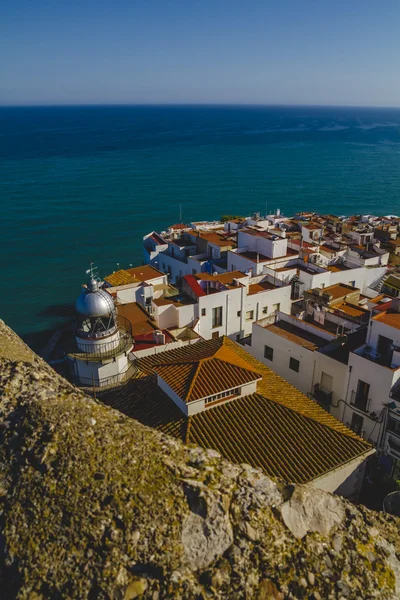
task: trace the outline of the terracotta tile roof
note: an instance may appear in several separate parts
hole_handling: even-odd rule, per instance
[[[191,359],[189,350],[187,357],[183,360],[178,361],[171,357],[168,361],[153,365],[153,369],[178,396],[187,403],[196,400],[238,387],[259,379],[261,375],[251,368],[243,360],[239,361],[236,355],[232,350],[225,348],[223,352],[217,352],[214,356],[208,357]],[[138,365],[140,369],[140,360]]]
[[[103,279],[113,287],[117,286],[131,284],[140,282],[140,280],[125,270],[122,269],[108,275]]]
[[[145,424],[180,439],[216,449],[224,456],[234,462],[244,462],[263,469],[268,475],[282,480],[303,483],[310,481],[350,461],[371,451],[372,447],[328,413],[228,338],[220,338],[216,340],[209,340],[141,359],[136,363],[141,370],[153,373],[131,381],[116,393],[110,394],[106,400],[108,404]],[[189,418],[185,417],[173,402],[158,386],[153,367],[164,362],[165,358],[181,360],[188,355],[188,350],[191,357],[203,358],[213,356],[230,360],[235,353],[234,363],[247,369],[253,368],[264,376],[258,383],[258,393],[233,400],[210,408]]]
[[[271,477],[296,483],[307,483],[372,448],[360,438],[356,440],[321,425],[316,426],[314,422],[307,417],[259,394],[254,394],[215,407],[192,416],[190,420],[189,441],[199,445],[216,449],[224,456],[233,462],[246,463],[262,469]]]

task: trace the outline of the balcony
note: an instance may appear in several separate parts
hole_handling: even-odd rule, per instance
[[[329,407],[332,403],[333,392],[328,392],[321,388],[319,383],[314,385],[313,398],[320,406],[329,411]]]
[[[70,340],[70,347],[65,349],[68,358],[88,361],[95,362],[103,361],[109,359],[115,359],[118,355],[127,353],[132,347],[134,343],[132,332],[132,326],[129,320],[119,315],[116,320],[116,326],[115,330],[119,332],[119,339],[116,345],[115,341],[111,342],[97,343],[94,350],[92,345],[88,344],[86,348],[83,343],[78,347],[76,340]]]
[[[355,408],[363,412],[369,412],[369,408],[371,400],[370,398],[353,390],[351,394],[350,404]]]

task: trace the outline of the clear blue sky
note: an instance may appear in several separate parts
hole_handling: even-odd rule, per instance
[[[0,104],[136,103],[227,103],[369,105],[400,106],[400,0],[48,0],[0,0]]]

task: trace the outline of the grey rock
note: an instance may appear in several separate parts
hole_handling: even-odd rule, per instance
[[[296,487],[292,497],[281,505],[280,509],[284,523],[295,537],[301,539],[309,532],[316,532],[324,535],[328,535],[333,527],[339,525],[343,522],[345,514],[343,506],[338,498],[315,489]]]

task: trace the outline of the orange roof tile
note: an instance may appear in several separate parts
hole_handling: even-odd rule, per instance
[[[221,392],[241,386],[261,378],[261,374],[242,366],[236,365],[231,361],[236,359],[233,355],[230,362],[228,357],[223,360],[215,357],[204,358],[197,361],[179,362],[168,363],[155,366],[154,370],[181,399],[188,403],[189,402],[213,395]]]
[[[117,286],[138,283],[140,280],[130,273],[122,269],[108,275],[103,279],[113,287]]]
[[[240,346],[227,338],[205,341],[141,359],[135,363],[140,370],[138,377],[106,398],[108,404],[145,424],[182,440],[214,448],[231,461],[250,464],[263,469],[267,475],[287,482],[306,483],[335,469],[360,456],[370,454],[372,447],[319,406],[250,355]],[[213,407],[187,418],[157,384],[157,378],[154,371],[157,364],[165,364],[167,356],[170,365],[175,361],[185,362],[188,357],[195,360],[211,357],[216,357],[247,369],[254,369],[264,377],[257,383],[258,393],[233,400]]]

